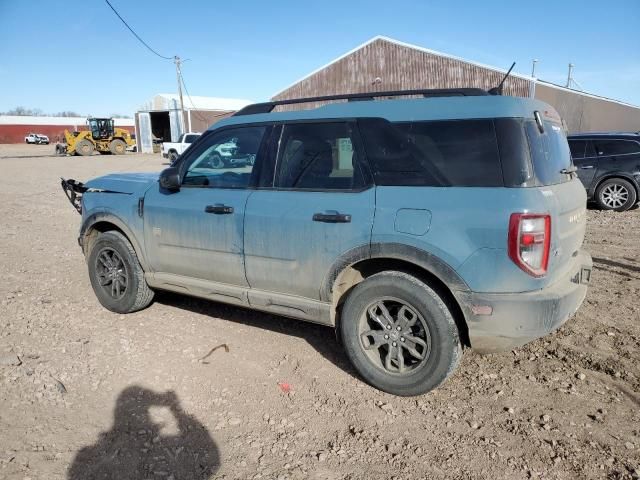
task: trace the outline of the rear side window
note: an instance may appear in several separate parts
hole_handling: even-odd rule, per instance
[[[309,123],[284,125],[278,155],[275,188],[310,190],[350,190],[359,189],[365,186],[364,178],[358,164],[352,125],[340,122],[334,123]]]
[[[562,173],[562,169],[568,169],[571,165],[571,155],[568,143],[564,132],[560,126],[548,121],[543,121],[544,129],[544,133],[540,132],[534,120],[529,120],[525,122],[525,128],[529,142],[533,167],[537,180],[540,185],[551,185],[566,182],[571,180],[571,176],[567,174]]]
[[[634,141],[628,140],[594,140],[597,153],[600,156],[610,156],[640,153],[640,144]]]
[[[390,123],[382,119],[364,119],[359,121],[360,129],[366,152],[373,169],[376,183],[380,185],[435,186],[496,187],[504,185],[493,120],[457,120],[453,121]]]

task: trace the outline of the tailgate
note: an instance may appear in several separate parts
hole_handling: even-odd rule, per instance
[[[546,202],[547,208],[551,215],[551,245],[548,272],[552,275],[560,275],[573,268],[583,243],[586,229],[586,193],[582,183],[575,177],[572,181],[540,188]]]

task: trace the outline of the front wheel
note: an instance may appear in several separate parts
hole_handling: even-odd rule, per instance
[[[89,156],[93,154],[94,152],[94,146],[89,140],[85,139],[78,141],[75,148],[76,152],[77,153],[83,156]]]
[[[110,142],[109,147],[110,152],[115,155],[124,155],[126,152],[126,144],[123,140],[119,139],[115,139]]]
[[[170,163],[171,167],[176,162],[179,156],[176,151],[170,151],[168,155],[168,159]]]
[[[131,313],[147,307],[153,299],[155,293],[149,287],[144,277],[144,272],[140,264],[136,253],[128,239],[117,230],[99,234],[92,246],[88,258],[88,265],[90,280],[95,294],[102,305],[109,310],[118,313]]]
[[[434,389],[450,376],[461,358],[462,349],[457,327],[451,313],[439,295],[427,285],[410,275],[401,272],[387,271],[369,277],[355,287],[349,295],[344,305],[340,327],[340,332],[347,355],[356,369],[368,383],[379,389],[392,394],[403,396],[419,395]]]
[[[621,178],[613,178],[605,180],[597,189],[596,194],[596,200],[600,208],[607,210],[613,210],[621,212],[629,209],[636,203],[637,199],[636,191],[630,182]]]

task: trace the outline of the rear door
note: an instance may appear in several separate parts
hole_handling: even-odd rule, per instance
[[[594,139],[595,154],[598,158],[598,176],[609,173],[613,173],[617,172],[629,174],[638,170],[638,166],[640,161],[640,143],[633,140],[621,139],[611,139],[604,138],[600,139]]]
[[[275,175],[266,177],[263,189],[256,190],[248,199],[245,217],[245,258],[247,279],[252,288],[319,300],[321,286],[326,275],[332,265],[342,254],[355,247],[369,248],[375,205],[375,190],[364,167],[363,157],[354,124],[347,122],[329,122],[325,123],[296,123],[281,126],[280,137],[273,150]]]

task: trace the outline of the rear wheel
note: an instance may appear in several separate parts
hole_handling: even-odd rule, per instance
[[[632,207],[637,202],[637,197],[635,189],[630,182],[621,178],[612,178],[606,180],[597,188],[596,195],[596,200],[600,208],[606,210],[625,211]]]
[[[379,389],[396,395],[407,396],[425,393],[437,387],[454,371],[461,357],[462,349],[457,328],[451,313],[439,295],[427,285],[410,275],[400,272],[387,271],[371,276],[356,286],[349,295],[344,305],[340,331],[347,355],[356,369],[368,383]]]
[[[93,154],[94,152],[94,145],[89,141],[85,139],[79,141],[76,145],[76,149],[75,149],[77,153],[83,156],[89,156]]]
[[[111,153],[117,155],[122,155],[126,153],[126,144],[123,140],[119,139],[115,139],[110,142],[109,147]]]
[[[140,264],[135,251],[126,237],[118,231],[109,231],[99,235],[93,244],[88,257],[88,265],[90,280],[94,291],[101,304],[110,311],[121,313],[130,313],[147,307],[153,299],[154,293],[148,286],[144,277],[144,272]]]

